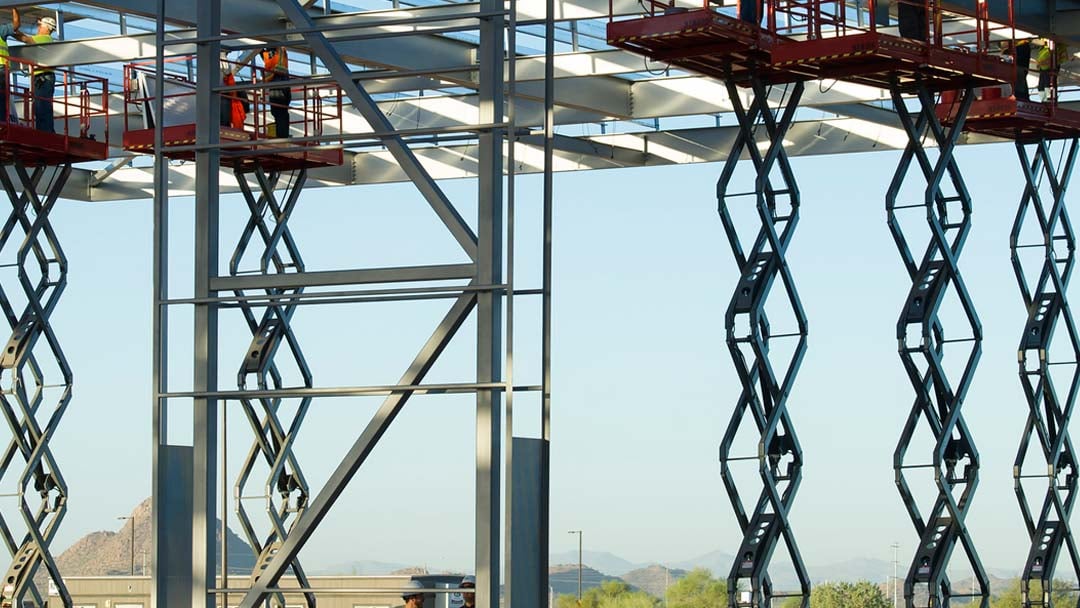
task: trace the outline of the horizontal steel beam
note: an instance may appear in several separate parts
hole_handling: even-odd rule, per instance
[[[556,172],[713,162],[725,159],[738,128],[718,127],[557,138],[554,165]],[[892,126],[854,118],[819,120],[793,124],[786,138],[790,156],[854,153],[903,149],[905,140],[899,124]],[[89,202],[146,199],[153,195],[152,169],[148,167],[127,167],[117,171],[114,177],[95,187],[90,186],[95,171],[75,170],[62,194],[66,198]],[[310,170],[307,188],[398,182],[407,180],[387,151],[377,151],[349,153],[344,167]],[[435,179],[472,178],[476,176],[475,144],[461,144],[419,148],[414,151]],[[542,169],[542,150],[530,136],[522,139],[515,152],[517,173],[536,173]],[[188,163],[170,167],[171,192],[174,197],[192,195],[194,187],[194,166]],[[975,144],[1001,141],[991,137],[974,134],[963,134],[960,144]],[[231,175],[220,182],[223,194],[237,191]]]
[[[451,265],[438,265],[326,271],[316,271],[267,275],[259,274],[216,277],[210,279],[210,291],[220,291],[263,289],[293,289],[310,287],[430,281],[440,281],[472,278],[475,274],[474,264],[453,264]]]

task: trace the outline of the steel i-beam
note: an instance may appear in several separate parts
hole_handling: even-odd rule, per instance
[[[920,80],[917,84],[917,113],[914,118],[900,90],[899,82],[894,78],[890,95],[909,140],[886,195],[887,222],[912,283],[897,324],[898,353],[916,395],[894,455],[895,482],[920,540],[904,584],[905,606],[914,608],[916,586],[927,586],[929,608],[948,608],[951,598],[975,598],[983,608],[990,602],[988,580],[965,523],[978,482],[979,456],[960,412],[981,353],[982,329],[972,301],[956,264],[970,228],[971,200],[953,154],[974,95],[970,87],[962,91],[957,123],[945,130],[935,116],[935,98]],[[975,593],[957,593],[951,584],[946,571],[957,542],[963,547],[979,590]],[[928,512],[922,513],[909,484],[909,472],[914,469],[933,469],[936,495]],[[921,421],[932,434],[932,453],[921,455],[916,464],[907,462],[908,451]],[[958,337],[946,337],[941,314],[943,303],[960,313],[949,318],[967,320]],[[911,208],[925,215],[926,227],[905,229],[897,212]],[[904,187],[926,183],[922,202],[907,204],[900,201]],[[938,146],[938,155],[932,160],[923,142],[928,132]],[[928,234],[919,260],[914,257],[915,235]]]
[[[738,88],[728,79],[728,90],[740,128],[717,185],[719,215],[741,275],[725,316],[726,338],[742,389],[719,450],[722,479],[744,536],[728,578],[729,607],[769,608],[774,597],[801,596],[801,608],[809,606],[810,582],[787,517],[801,481],[802,452],[787,410],[787,400],[806,350],[807,322],[785,256],[798,221],[800,199],[794,176],[782,144],[804,89],[802,82],[790,85],[785,105],[774,113],[768,106],[768,90],[759,78],[753,77],[749,107],[743,108]],[[752,512],[747,510],[729,465],[740,459],[757,459],[761,485]],[[779,541],[784,541],[801,588],[782,593],[773,588],[769,575],[769,563]],[[732,192],[736,165],[744,154],[750,158],[755,173],[754,192]],[[756,458],[731,454],[737,433],[746,426],[759,437]],[[739,235],[740,214],[737,207],[751,200],[757,204],[752,215],[757,218],[749,230],[756,235],[747,247]],[[766,312],[767,300],[770,310],[783,309],[793,327],[785,333],[773,333]],[[778,279],[787,297],[769,299],[770,291]],[[759,126],[770,145],[763,155],[758,146]]]
[[[0,233],[0,254],[12,256],[17,275],[18,288],[0,283],[0,307],[11,331],[0,360],[0,410],[13,435],[0,459],[0,478],[5,478],[10,470],[16,475],[18,511],[26,531],[18,540],[9,525],[11,515],[0,515],[0,536],[13,557],[0,591],[0,604],[41,607],[59,601],[65,608],[73,605],[49,547],[66,512],[67,487],[48,444],[71,400],[72,373],[49,320],[67,284],[67,260],[48,218],[71,172],[71,166],[27,168],[18,161],[10,167],[0,167],[0,180],[12,207]],[[50,598],[35,586],[34,576],[43,565],[59,597]],[[43,427],[39,416],[48,415]]]
[[[1067,289],[1075,261],[1075,240],[1065,203],[1065,192],[1076,160],[1078,139],[1065,141],[1060,164],[1056,166],[1046,139],[1030,145],[1018,141],[1016,146],[1026,182],[1010,238],[1012,264],[1028,314],[1019,346],[1019,373],[1029,411],[1014,467],[1015,490],[1031,544],[1020,581],[1022,607],[1052,606],[1053,576],[1063,548],[1068,549],[1073,577],[1080,576],[1080,563],[1069,520],[1077,495],[1076,456],[1067,430],[1080,384],[1080,341],[1067,301]],[[1025,494],[1023,479],[1044,480],[1047,484],[1040,506]],[[1026,469],[1032,437],[1037,437],[1044,460],[1034,458],[1030,470]],[[1034,220],[1040,242],[1024,243],[1025,228]],[[1068,340],[1062,349],[1051,349],[1055,336]],[[1039,253],[1025,257],[1026,248]]]
[[[240,525],[256,555],[256,566],[252,578],[278,552],[292,526],[308,505],[309,489],[292,448],[311,402],[311,397],[296,398],[294,405],[281,396],[256,399],[240,399],[241,408],[256,437],[243,462],[235,484],[236,509]],[[257,162],[250,171],[236,171],[237,182],[249,209],[249,218],[241,234],[229,264],[230,276],[249,274],[253,270],[242,267],[243,261],[257,262],[257,273],[263,275],[305,272],[304,262],[287,225],[308,177],[305,168],[294,172],[286,179],[280,172],[267,172]],[[253,336],[238,373],[238,387],[243,390],[254,386],[263,391],[293,386],[313,387],[312,374],[290,322],[298,304],[287,296],[299,296],[304,287],[290,288],[268,288],[260,291],[268,298],[267,304],[252,304],[243,290],[234,290],[240,310]],[[264,502],[270,531],[260,536],[246,506],[248,498],[256,498]],[[297,557],[288,565],[301,589],[311,587]],[[261,461],[269,469],[265,479],[253,482],[252,474]],[[304,595],[308,608],[316,606],[315,594],[309,592]],[[287,426],[281,419],[281,411],[291,411]],[[278,604],[285,606],[284,594],[275,593]],[[249,177],[253,178],[260,194],[254,194]]]

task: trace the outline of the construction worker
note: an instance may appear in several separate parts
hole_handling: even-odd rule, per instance
[[[274,120],[273,130],[268,129],[268,137],[284,138],[289,137],[289,105],[292,99],[291,89],[288,85],[273,87],[269,87],[268,100],[270,104],[270,112]],[[289,78],[287,53],[284,46],[264,48],[261,54],[264,68],[264,82],[286,82]]]
[[[409,580],[406,584],[401,597],[404,602],[404,608],[423,608],[425,601],[425,594],[422,590],[424,586],[421,582],[414,580]]]
[[[33,89],[33,110],[35,121],[35,128],[39,130],[54,133],[53,98],[55,83],[55,72],[50,68],[35,68],[32,73]],[[21,32],[16,32],[16,38],[27,45],[39,44],[47,44],[53,42],[52,34],[57,29],[57,21],[52,17],[43,17],[38,20],[37,24],[38,28],[35,35],[27,35]]]
[[[475,608],[475,593],[470,593],[462,592],[463,604],[463,608]],[[463,578],[459,586],[462,588],[475,589],[475,577],[471,575],[465,575]]]
[[[6,42],[7,38],[15,38],[21,25],[18,9],[12,8],[12,22],[8,24],[0,24],[0,88],[0,122],[8,122],[9,118],[9,100],[10,86],[8,64],[9,50]]]
[[[1014,56],[1016,68],[1016,74],[1014,86],[1014,95],[1017,100],[1026,101],[1030,101],[1030,96],[1027,81],[1027,76],[1030,68],[1031,52],[1032,48],[1031,39],[1017,40],[1014,52]]]
[[[1044,40],[1036,55],[1036,64],[1039,72],[1038,91],[1043,102],[1051,101],[1052,91],[1056,90],[1056,77],[1062,66],[1069,58],[1069,53],[1066,45],[1049,40]]]

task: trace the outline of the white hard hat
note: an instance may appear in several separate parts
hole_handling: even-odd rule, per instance
[[[462,578],[460,585],[473,584],[471,585],[475,586],[476,582],[474,575],[467,575]]]
[[[405,589],[402,593],[402,599],[406,599],[413,596],[424,594],[420,590],[424,588],[424,585],[418,581],[414,580],[409,580],[405,585]]]
[[[46,25],[51,31],[55,31],[57,28],[57,24],[56,20],[52,17],[47,17],[40,18],[40,23]]]

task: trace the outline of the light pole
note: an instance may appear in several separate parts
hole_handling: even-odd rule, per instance
[[[130,540],[130,575],[134,577],[135,555],[135,519],[134,514],[130,516],[120,516],[116,518],[119,520],[130,520],[131,529]]]
[[[580,606],[582,598],[582,545],[583,547],[582,539],[583,535],[582,530],[572,530],[567,532],[570,534],[577,534],[579,541],[578,577],[578,590],[577,599]]]
[[[893,564],[894,568],[893,577],[893,608],[897,608],[898,594],[898,557],[899,543],[893,543],[891,546],[893,550]]]

